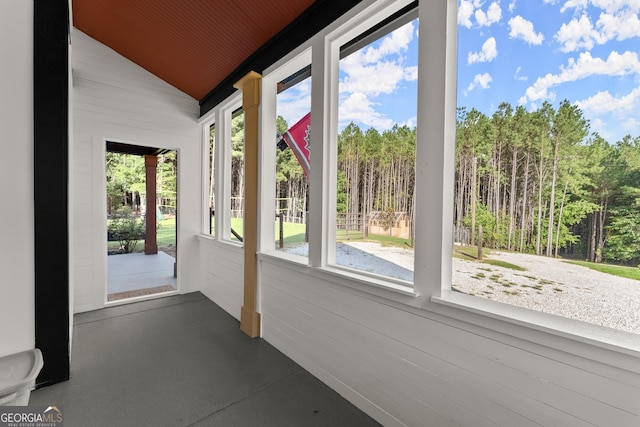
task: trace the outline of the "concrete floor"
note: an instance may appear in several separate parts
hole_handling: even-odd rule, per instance
[[[166,285],[170,285],[177,290],[176,279],[174,276],[174,265],[175,259],[171,256],[161,251],[156,254],[152,255],[146,255],[143,253],[133,253],[107,256],[107,284],[108,294],[118,293],[128,291],[149,288]]]
[[[32,391],[30,405],[56,405],[62,409],[65,427],[135,426],[373,426],[378,424],[265,341],[260,339],[251,339],[240,331],[238,321],[198,292],[119,306],[75,315],[70,381]]]

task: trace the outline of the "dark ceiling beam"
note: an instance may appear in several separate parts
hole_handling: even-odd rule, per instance
[[[239,80],[250,71],[255,71],[261,73],[266,69],[337,19],[360,2],[362,0],[316,0],[311,6],[290,24],[277,34],[250,56],[233,72],[204,97],[200,101],[200,116],[205,114],[236,91],[232,85]]]
[[[166,154],[172,150],[152,147],[140,146],[117,142],[107,141],[106,146],[106,151],[113,153],[127,154],[140,156],[147,155],[155,155]]]

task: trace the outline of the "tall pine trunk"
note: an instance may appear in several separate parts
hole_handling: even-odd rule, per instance
[[[546,248],[546,256],[551,257],[553,249],[553,223],[554,219],[555,197],[555,193],[557,177],[557,173],[559,160],[559,146],[560,142],[558,137],[556,135],[556,140],[554,146],[554,158],[552,176],[551,191],[549,209],[548,228],[548,232]]]

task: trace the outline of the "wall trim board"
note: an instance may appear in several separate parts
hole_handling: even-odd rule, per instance
[[[34,7],[34,158],[34,210],[35,300],[35,345],[42,351],[45,364],[37,380],[38,387],[69,380],[70,364],[69,339],[69,239],[68,216],[68,159],[69,129],[68,114],[69,96],[68,92],[69,18],[69,3],[65,1],[57,2],[34,0]]]

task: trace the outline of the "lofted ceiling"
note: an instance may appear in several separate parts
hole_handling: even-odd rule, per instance
[[[197,100],[201,100],[228,77],[248,58],[262,46],[283,30],[313,4],[313,0],[72,0],[73,26]]]

